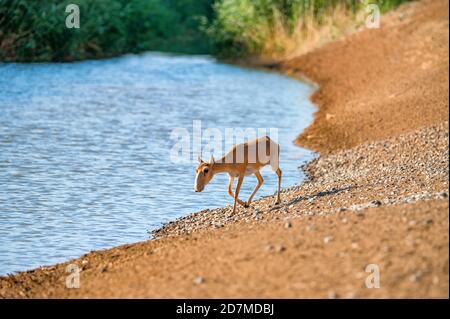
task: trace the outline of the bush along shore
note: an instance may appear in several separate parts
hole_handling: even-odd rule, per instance
[[[238,59],[253,57],[267,59],[280,59],[307,51],[359,29],[366,18],[366,6],[371,3],[377,4],[381,14],[395,7],[406,0],[382,0],[374,1],[340,0],[327,1],[295,0],[146,0],[66,0],[60,1],[44,0],[40,1],[26,0],[1,0],[0,5],[0,61],[67,61],[96,58],[104,58],[129,53],[137,53],[150,50],[194,54],[213,54],[223,58]],[[76,4],[79,9],[79,28],[68,28],[65,21],[72,11],[65,12],[68,4]]]
[[[448,298],[449,278],[449,176],[448,72],[449,3],[445,0],[425,0],[404,5],[385,16],[380,29],[362,31],[280,64],[275,68],[294,76],[306,76],[320,85],[313,98],[318,108],[313,124],[298,137],[298,143],[309,146],[322,154],[304,167],[310,179],[301,185],[283,190],[281,204],[274,205],[274,196],[261,198],[234,214],[230,206],[212,210],[206,209],[167,224],[153,233],[155,239],[101,251],[95,251],[61,264],[45,267],[0,278],[0,298],[101,297],[255,298]],[[64,284],[67,277],[66,266],[75,264],[80,270],[80,289],[68,289]],[[375,270],[380,276],[376,286],[368,279]]]

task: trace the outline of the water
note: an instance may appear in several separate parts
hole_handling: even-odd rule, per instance
[[[202,194],[193,192],[195,163],[176,164],[170,161],[170,150],[177,141],[170,138],[172,130],[178,126],[192,131],[193,120],[201,120],[202,128],[215,127],[224,132],[224,128],[278,128],[284,188],[301,182],[303,178],[298,166],[313,157],[312,153],[291,143],[298,133],[310,123],[314,109],[308,99],[312,88],[282,75],[221,64],[208,57],[190,57],[147,54],[105,60],[58,64],[0,64],[0,275],[63,261],[90,251],[148,239],[147,232],[170,220],[206,208],[219,207],[232,202],[226,191],[227,175],[217,176]],[[265,182],[255,198],[273,193],[276,189],[276,175],[269,170],[263,172]],[[241,197],[246,199],[256,182],[255,177],[246,177]]]

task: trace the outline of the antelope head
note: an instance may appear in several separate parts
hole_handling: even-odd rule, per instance
[[[199,192],[203,191],[204,187],[210,182],[214,175],[212,171],[214,164],[214,159],[212,155],[209,163],[205,162],[199,157],[198,159],[199,163],[196,169],[196,175],[194,187],[195,192]]]

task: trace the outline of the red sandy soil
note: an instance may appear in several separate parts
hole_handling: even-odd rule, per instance
[[[448,49],[449,39],[448,1],[420,1],[406,5],[394,12],[382,17],[380,29],[365,30],[312,52],[281,64],[281,70],[295,75],[299,74],[314,80],[321,87],[311,98],[319,107],[314,123],[298,137],[297,142],[301,145],[325,153],[352,147],[364,142],[383,139],[418,128],[438,123],[448,117],[449,79],[448,75],[449,61]]]

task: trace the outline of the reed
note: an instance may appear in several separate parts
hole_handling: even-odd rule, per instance
[[[206,31],[215,42],[215,47],[220,54],[226,57],[245,57],[252,56],[267,59],[284,59],[308,51],[325,43],[339,38],[357,30],[363,26],[366,17],[365,6],[370,3],[376,3],[383,13],[406,1],[398,0],[373,1],[369,2],[350,0],[332,0],[328,1],[318,0],[219,0],[214,6],[216,18]]]

